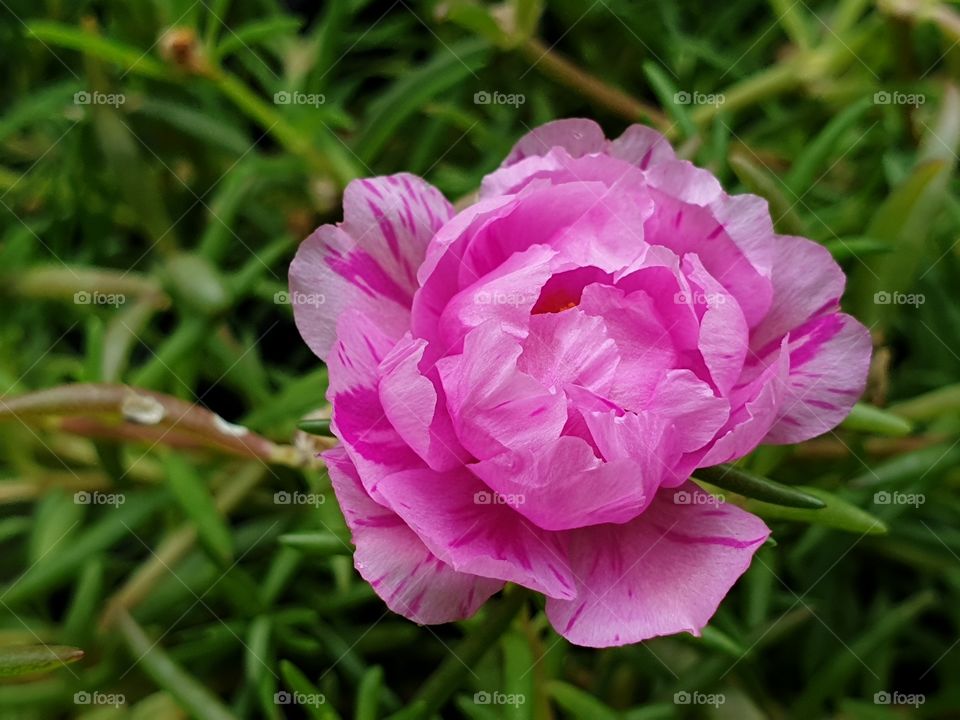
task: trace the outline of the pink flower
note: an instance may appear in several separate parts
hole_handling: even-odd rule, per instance
[[[702,492],[687,479],[695,468],[733,461],[764,443],[795,443],[823,433],[841,421],[863,390],[871,349],[869,333],[859,322],[837,310],[846,278],[825,248],[807,239],[775,234],[765,201],[753,195],[728,196],[711,173],[676,158],[665,138],[638,124],[610,142],[594,122],[572,119],[549,123],[522,138],[499,169],[484,179],[478,201],[458,213],[436,189],[407,173],[355,181],[345,190],[343,223],[322,226],[302,244],[289,272],[297,325],[308,345],[328,364],[334,429],[342,444],[324,456],[356,547],[355,566],[391,609],[421,624],[468,618],[508,580],[545,594],[548,619],[570,642],[590,646],[620,645],[680,631],[699,632],[770,532],[761,519]]]

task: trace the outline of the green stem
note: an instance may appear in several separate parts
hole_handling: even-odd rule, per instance
[[[519,49],[526,59],[532,62],[536,68],[546,75],[567,86],[614,113],[628,120],[637,121],[646,118],[662,130],[671,126],[670,120],[659,110],[602,81],[555,52],[536,38],[529,38]]]
[[[294,127],[263,99],[233,75],[220,70],[214,70],[210,75],[210,80],[246,114],[256,121],[270,133],[289,151],[294,155],[304,157],[314,171],[334,177],[341,187],[361,174],[352,159],[347,155],[345,146],[338,147],[334,144],[337,140],[325,143],[325,154],[318,151],[310,141],[310,136]]]
[[[512,623],[514,617],[525,604],[529,596],[529,590],[515,586],[505,594],[504,599],[491,609],[483,624],[461,642],[456,649],[437,669],[421,688],[406,709],[391,716],[388,720],[420,720],[432,717],[461,685],[465,676],[495,644]]]

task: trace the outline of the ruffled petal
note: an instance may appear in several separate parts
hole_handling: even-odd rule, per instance
[[[846,417],[864,390],[871,357],[872,341],[868,330],[850,315],[834,313],[816,319],[789,334],[789,374],[775,424],[763,441],[768,443],[783,444],[802,442],[832,429]]]
[[[352,181],[344,193],[344,220],[339,226],[323,225],[301,244],[289,272],[290,296],[298,329],[306,342],[319,357],[326,359],[335,341],[337,320],[346,308],[358,309],[377,319],[381,329],[398,337],[397,329],[409,326],[409,309],[417,286],[416,273],[425,256],[427,245],[440,226],[453,215],[453,208],[437,190],[418,177],[405,174]]]
[[[617,646],[680,632],[699,634],[729,590],[749,565],[754,552],[770,534],[762,520],[734,506],[718,504],[690,482],[677,490],[663,490],[641,516],[623,525],[604,525],[567,532],[571,564],[577,581],[577,597],[571,600],[547,599],[547,615],[555,629],[572,643],[592,647]]]
[[[356,469],[343,448],[335,448],[323,454],[333,487],[356,547],[353,563],[361,575],[392,610],[419,624],[434,624],[462,620],[472,616],[487,599],[502,588],[503,582],[456,571],[436,557],[398,515],[371,500],[360,482]]]
[[[435,555],[458,571],[517,583],[552,597],[573,598],[574,580],[567,562],[565,550],[557,535],[538,528],[507,504],[512,499],[496,497],[480,480],[465,469],[442,474],[426,469],[402,472],[382,480],[380,488],[392,507]]]
[[[501,497],[513,499],[516,510],[541,528],[556,531],[604,523],[625,522],[639,515],[652,499],[659,482],[660,474],[657,468],[650,470],[631,460],[604,462],[595,456],[590,446],[581,438],[565,436],[545,447],[505,453],[471,466],[471,470],[484,481],[489,488]]]
[[[562,393],[546,389],[535,379],[517,368],[517,362],[522,350],[520,344],[504,334],[495,320],[473,329],[466,337],[462,354],[443,358],[437,365],[458,438],[466,449],[479,459],[489,458],[507,449],[517,450],[543,445],[558,439],[566,419],[566,403]]]
[[[443,392],[437,392],[438,377],[435,371],[424,374],[419,367],[427,344],[423,339],[414,340],[408,332],[380,365],[379,393],[384,413],[400,436],[432,469],[440,471],[451,470],[471,458],[461,445],[455,435]]]
[[[845,276],[839,266],[825,247],[805,238],[790,236],[776,236],[773,245],[775,252],[771,279],[773,290],[773,304],[761,323],[751,333],[751,347],[760,354],[772,343],[779,343],[783,337],[815,316],[838,309],[845,283]]]
[[[344,445],[367,490],[377,502],[383,502],[375,486],[380,478],[397,470],[423,466],[424,462],[411,449],[391,423],[382,404],[379,391],[379,366],[395,344],[372,319],[355,310],[346,310],[340,317],[337,331],[338,339],[328,359],[329,383],[327,396],[333,408],[331,429]]]

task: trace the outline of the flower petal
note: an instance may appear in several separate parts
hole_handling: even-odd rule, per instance
[[[655,467],[651,472],[632,460],[624,459],[605,463],[595,456],[590,446],[582,438],[565,436],[545,447],[504,453],[470,467],[500,497],[513,498],[515,510],[545,530],[564,530],[596,524],[628,521],[639,515],[652,499],[659,483],[660,473]]]
[[[410,448],[391,423],[381,402],[379,390],[379,366],[395,344],[369,317],[355,310],[345,310],[338,323],[338,339],[328,359],[329,383],[327,396],[333,407],[331,428],[344,445],[366,488],[376,501],[383,502],[375,485],[383,476],[401,469],[424,466],[423,461]]]
[[[371,500],[360,483],[356,469],[343,448],[335,448],[323,454],[332,484],[356,547],[354,563],[361,575],[392,610],[417,623],[428,624],[451,622],[468,618],[492,595],[502,588],[504,582],[455,571],[432,554],[418,537],[395,513]]]
[[[436,392],[439,381],[435,371],[424,376],[419,367],[427,342],[422,339],[413,339],[408,332],[380,365],[381,377],[379,384],[379,394],[385,414],[402,439],[433,469],[440,471],[450,470],[471,459],[456,437],[446,405],[444,392]]]
[[[872,341],[868,330],[851,316],[841,313],[833,313],[816,319],[789,334],[789,355],[790,369],[776,423],[764,439],[767,443],[782,444],[802,442],[832,429],[844,419],[863,392],[870,363]]]
[[[456,570],[517,583],[552,597],[573,598],[574,581],[567,563],[565,551],[556,534],[539,529],[508,505],[500,502],[479,479],[465,469],[444,473],[423,469],[398,473],[383,480],[379,488],[392,507],[432,552]]]
[[[641,517],[623,525],[604,525],[567,532],[571,563],[577,580],[577,597],[571,600],[547,599],[547,616],[560,634],[575,644],[593,647],[617,646],[685,631],[698,635],[736,580],[747,568],[755,551],[769,535],[769,530],[759,518],[731,505],[718,505],[691,482],[676,490],[662,490]]]
[[[551,392],[532,377],[516,368],[522,349],[520,344],[504,334],[496,321],[490,321],[472,330],[466,337],[462,354],[442,358],[437,365],[458,438],[466,449],[479,459],[489,458],[508,448],[517,450],[552,442],[559,437],[567,416],[565,399],[561,392]]]
[[[417,288],[416,273],[425,256],[427,244],[443,223],[453,215],[453,208],[437,190],[418,177],[406,174],[352,181],[344,192],[344,220],[339,226],[323,225],[301,244],[290,268],[289,281],[296,324],[305,341],[324,360],[335,342],[337,320],[346,308],[358,309],[377,319],[382,328],[399,336],[395,329],[407,326],[413,295]]]
[[[760,354],[771,343],[778,343],[787,334],[813,317],[838,308],[845,284],[845,277],[842,270],[825,247],[805,238],[790,236],[776,236],[774,261],[771,278],[773,289],[773,303],[768,313],[751,335],[751,347]]]

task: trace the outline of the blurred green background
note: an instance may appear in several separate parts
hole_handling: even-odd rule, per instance
[[[960,718],[960,251],[960,197],[955,172],[960,131],[960,5],[922,0],[807,0],[478,2],[209,0],[0,0],[0,293],[0,718],[373,718],[389,716],[463,718]],[[807,235],[827,245],[851,276],[844,307],[870,326],[877,346],[865,403],[840,430],[794,448],[760,448],[743,467],[828,498],[828,510],[795,512],[730,495],[769,518],[777,545],[764,547],[700,639],[682,635],[602,652],[571,647],[547,625],[540,600],[507,593],[466,623],[422,629],[388,612],[352,568],[348,534],[314,452],[331,440],[298,432],[296,423],[324,406],[325,370],[298,338],[286,296],[286,270],[298,242],[318,224],[338,220],[340,191],[351,178],[402,171],[421,174],[453,200],[469,195],[523,133],[547,120],[570,116],[594,117],[612,137],[633,121],[666,131],[682,155],[716,172],[728,189],[765,195],[781,232]]]

